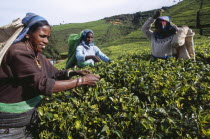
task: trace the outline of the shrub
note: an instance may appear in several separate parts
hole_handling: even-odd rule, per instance
[[[209,51],[210,42],[201,38],[196,43],[196,62],[189,60],[176,60],[174,57],[167,60],[156,60],[151,57],[148,51],[141,51],[127,55],[120,56],[111,63],[97,63],[95,67],[88,67],[92,72],[100,75],[101,79],[95,87],[79,87],[66,92],[59,93],[50,98],[46,97],[40,108],[38,109],[41,121],[39,125],[40,135],[41,138],[181,138],[210,138],[210,67],[208,59],[210,58]]]

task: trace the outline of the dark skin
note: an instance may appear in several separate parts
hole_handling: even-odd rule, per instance
[[[93,55],[89,55],[85,57],[85,60],[91,59],[95,62],[99,62],[102,60],[97,56]],[[90,32],[89,32],[86,37],[86,41],[85,39],[86,43],[91,44],[93,40],[93,34]]]
[[[165,11],[161,9],[160,9],[156,11],[153,17],[154,19],[158,19],[156,18],[160,17],[160,15]],[[160,24],[156,25],[156,31],[162,31],[162,25],[159,21],[158,23]],[[166,22],[165,20],[165,24],[168,24]]]
[[[156,18],[160,17],[160,15],[165,11],[161,9],[160,9],[156,11],[153,17],[154,19],[158,19]]]
[[[95,85],[98,80],[99,82],[100,77],[99,75],[91,74],[91,72],[87,70],[82,70],[84,71],[72,71],[68,74],[71,76],[79,75],[83,77],[81,77],[76,79],[65,80],[55,81],[54,87],[53,88],[53,93],[67,90],[74,88],[78,86],[84,85],[93,86]],[[42,52],[43,50],[49,42],[48,39],[50,36],[51,29],[50,26],[45,25],[41,27],[38,27],[36,31],[35,32],[26,34],[26,38],[29,44],[35,53],[36,55],[38,52]]]

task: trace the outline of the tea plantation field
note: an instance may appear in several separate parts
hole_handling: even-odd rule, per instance
[[[45,97],[44,100],[38,110],[40,119],[41,120],[38,126],[40,138],[52,138],[56,139],[65,138],[102,138],[127,138],[131,139],[142,138],[210,138],[210,47],[210,39],[206,37],[196,36],[195,42],[196,58],[196,62],[192,60],[176,60],[174,57],[167,60],[156,60],[151,57],[150,47],[150,43],[146,41],[129,43],[115,46],[114,42],[108,47],[101,49],[114,60],[108,64],[104,62],[97,63],[94,67],[86,67],[92,72],[101,76],[101,79],[94,88],[85,86],[76,88],[68,91],[55,94],[53,97]],[[60,69],[65,67],[65,62],[55,65]],[[76,68],[74,70],[81,70]]]

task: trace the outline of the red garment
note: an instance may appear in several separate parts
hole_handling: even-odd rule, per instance
[[[43,54],[39,53],[37,55],[38,60],[41,66],[41,69],[39,68],[36,60],[36,56],[33,50],[27,45],[23,42],[18,42],[10,47],[4,57],[0,68],[0,102],[7,103],[15,103],[26,100],[30,99],[38,95],[51,95],[52,93],[53,88],[56,79],[66,79],[67,77],[67,70],[59,70],[54,67],[46,58]]]

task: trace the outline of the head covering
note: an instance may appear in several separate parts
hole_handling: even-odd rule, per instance
[[[170,22],[170,17],[168,16],[163,16],[156,18],[164,21]]]
[[[94,35],[93,31],[89,29],[87,29],[83,31],[82,36],[83,40],[85,41],[87,34],[90,32]]]
[[[171,20],[169,16],[160,16],[162,17],[158,17],[155,22],[155,26],[156,30],[154,31],[154,35],[156,39],[163,39],[172,35],[176,33],[176,30],[170,23]],[[166,21],[166,24],[162,23],[162,21]]]
[[[86,40],[87,34],[91,32],[94,36],[94,34],[93,31],[89,29],[85,29],[82,33],[82,45],[85,46],[83,45],[93,46],[94,44],[94,42],[90,43],[92,44],[87,44]]]
[[[33,13],[28,13],[25,15],[27,16],[22,19],[22,23],[24,26],[24,28],[13,43],[19,42],[20,41],[24,38],[28,31],[30,27],[40,21],[47,21],[46,19],[40,16]]]

